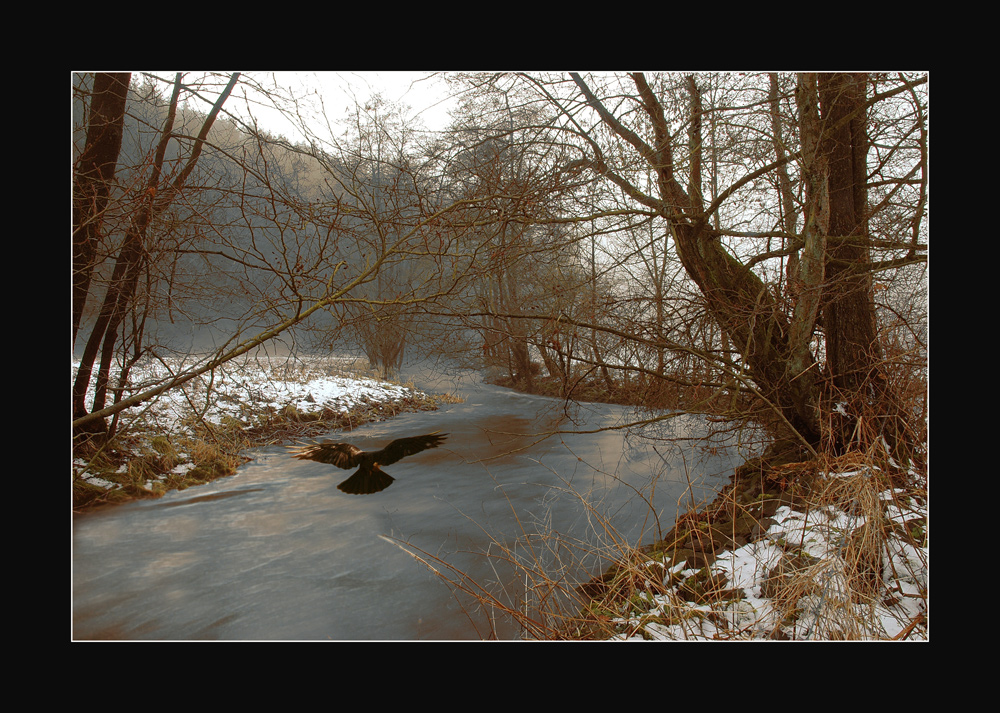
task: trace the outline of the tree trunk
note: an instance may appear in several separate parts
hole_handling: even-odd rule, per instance
[[[726,251],[701,209],[700,184],[701,140],[697,132],[698,122],[693,122],[688,136],[692,152],[690,185],[696,190],[695,201],[691,200],[673,176],[672,142],[661,106],[642,76],[636,78],[642,100],[653,120],[658,149],[654,160],[658,168],[660,195],[666,207],[664,215],[670,226],[682,265],[705,297],[710,313],[742,355],[760,395],[778,411],[791,427],[810,443],[819,439],[814,416],[803,411],[793,395],[787,368],[789,354],[787,318],[762,280]],[[701,116],[700,94],[691,89],[692,116]]]
[[[862,106],[865,98],[865,76],[838,73],[820,75],[818,84],[824,124],[828,127],[820,150],[826,157],[829,169],[830,241],[823,312],[828,365],[836,389],[847,392],[857,392],[871,377],[880,360],[876,336],[870,267],[866,223],[867,195],[866,144]]]
[[[100,350],[102,357],[96,384],[93,412],[104,410],[111,363],[119,328],[133,299],[139,276],[146,259],[147,229],[153,217],[166,210],[196,165],[209,131],[223,105],[238,80],[239,74],[235,73],[206,118],[186,164],[173,183],[161,188],[160,181],[167,143],[171,136],[181,85],[181,74],[177,73],[170,108],[157,149],[147,187],[140,204],[129,224],[100,313],[85,347],[72,392],[73,419],[79,419],[87,414],[85,399],[97,355]]]
[[[810,420],[812,433],[820,432],[819,417],[820,399],[812,346],[824,290],[827,241],[829,222],[828,160],[820,147],[822,132],[816,74],[801,74],[798,79],[796,93],[805,195],[803,207],[802,247],[791,255],[786,266],[787,280],[786,291],[791,302],[791,321],[789,331],[789,358],[787,369],[791,395],[796,411]]]
[[[674,174],[673,154],[675,137],[671,135],[662,104],[640,73],[632,74],[643,109],[651,122],[653,143],[649,144],[625,126],[596,98],[578,74],[571,75],[609,128],[642,153],[657,175],[660,212],[672,234],[683,267],[705,297],[708,310],[740,354],[758,394],[809,444],[818,445],[821,435],[816,410],[818,386],[794,382],[815,368],[814,358],[808,348],[818,305],[792,316],[797,330],[792,343],[790,318],[773,293],[755,273],[729,253],[712,227],[701,197],[701,94],[693,78],[687,82],[692,116],[688,130],[689,165],[688,190],[683,189]],[[808,286],[812,300],[833,281],[836,290],[823,303],[830,361],[840,383],[850,390],[865,379],[877,353],[865,252],[847,241],[838,241],[826,265],[817,248],[823,245],[823,215],[807,215],[814,233]],[[821,93],[824,133],[817,153],[830,161],[812,174],[813,189],[830,194],[830,234],[838,237],[863,234],[865,189],[863,112],[848,122],[847,117],[863,106],[863,79],[848,76],[825,78]],[[599,156],[594,168],[615,180],[613,173]],[[823,201],[814,200],[812,208],[822,207]],[[826,280],[817,271],[827,267]]]
[[[99,73],[95,75],[85,147],[78,163],[74,183],[73,214],[73,268],[72,321],[73,339],[75,343],[96,260],[97,247],[100,241],[103,214],[107,206],[111,183],[114,177],[121,146],[125,109],[131,73]]]
[[[821,150],[829,163],[829,195],[830,215],[828,255],[822,313],[826,339],[827,364],[832,382],[831,399],[845,403],[848,417],[839,419],[832,434],[835,448],[844,449],[856,436],[855,429],[866,422],[871,429],[865,436],[882,436],[897,459],[904,463],[910,455],[908,419],[898,408],[898,400],[889,392],[888,383],[882,373],[882,356],[877,333],[868,234],[867,154],[866,117],[864,110],[867,79],[865,74],[838,73],[820,76],[818,84],[824,122],[827,128]]]

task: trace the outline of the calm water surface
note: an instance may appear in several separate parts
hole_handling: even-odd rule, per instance
[[[467,401],[432,412],[408,414],[360,428],[342,437],[364,448],[378,448],[394,438],[440,430],[450,434],[444,446],[409,458],[385,469],[398,480],[383,493],[352,497],[335,488],[351,472],[289,457],[282,447],[263,449],[232,478],[75,518],[73,542],[73,638],[78,639],[219,640],[437,640],[517,638],[519,628],[500,614],[458,594],[428,567],[399,547],[401,543],[453,580],[460,571],[511,607],[524,607],[524,573],[507,563],[512,557],[534,562],[575,582],[602,570],[608,561],[581,554],[608,545],[608,526],[629,542],[648,542],[671,527],[679,504],[707,500],[725,484],[741,456],[732,442],[648,440],[619,430],[540,437],[553,430],[587,430],[616,425],[636,418],[628,408],[598,404],[571,405],[488,386],[468,374],[454,381],[418,376],[417,386],[427,391],[457,391]],[[706,432],[703,419],[685,415],[657,434],[694,438]]]

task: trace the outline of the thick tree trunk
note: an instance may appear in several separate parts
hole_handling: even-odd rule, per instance
[[[728,253],[703,213],[700,191],[701,139],[698,129],[700,122],[693,120],[689,133],[689,143],[692,153],[689,186],[694,195],[693,201],[673,177],[671,143],[662,108],[643,78],[637,77],[640,94],[654,121],[659,156],[655,159],[659,168],[661,197],[668,208],[664,216],[671,226],[678,254],[686,271],[699,287],[713,317],[742,355],[761,396],[777,410],[793,429],[809,442],[817,442],[819,437],[815,416],[795,396],[787,366],[790,353],[788,341],[789,322],[772,293],[759,277]],[[700,94],[692,81],[689,85],[693,117],[701,116]]]
[[[827,366],[832,382],[830,398],[846,404],[847,418],[840,419],[831,435],[837,449],[849,447],[859,426],[868,425],[861,445],[870,437],[881,436],[898,459],[903,463],[910,455],[908,419],[898,408],[898,401],[891,392],[882,371],[882,358],[876,324],[868,235],[867,154],[866,117],[864,111],[867,75],[838,73],[819,76],[818,84],[825,131],[821,149],[830,165],[828,186],[830,210],[828,255],[822,312],[826,339]]]
[[[99,73],[95,75],[85,147],[77,165],[74,183],[73,214],[73,264],[72,327],[74,344],[78,332],[96,260],[97,249],[100,239],[103,214],[106,209],[121,146],[125,109],[131,73]]]
[[[803,141],[808,190],[806,222],[803,231],[804,243],[797,268],[796,305],[788,316],[765,285],[723,248],[701,215],[698,185],[700,160],[691,156],[691,183],[686,194],[669,173],[661,169],[661,192],[666,203],[674,207],[674,231],[681,262],[705,295],[713,315],[742,354],[762,396],[776,406],[795,430],[815,445],[823,434],[817,417],[821,385],[813,375],[816,367],[809,345],[820,313],[826,338],[826,360],[838,398],[853,404],[852,413],[870,415],[873,404],[884,406],[878,387],[879,353],[866,237],[867,186],[865,124],[865,75],[820,75],[812,84],[817,87],[822,119],[812,128],[816,107],[801,106],[803,135],[819,137],[815,147]],[[669,136],[664,132],[661,165],[670,167]],[[831,434],[837,448],[843,447],[851,435],[846,429]],[[697,121],[691,121],[691,152],[698,151]],[[698,92],[691,90],[693,117],[701,113]],[[890,442],[901,429],[896,422],[888,429]]]
[[[865,76],[839,73],[819,75],[819,90],[824,124],[828,127],[820,150],[827,156],[829,171],[829,245],[823,318],[827,339],[826,348],[828,365],[836,389],[849,393],[858,391],[874,374],[880,359],[876,336],[866,223],[867,195],[866,145],[862,107],[865,97]]]
[[[692,120],[688,128],[689,158],[688,190],[684,190],[674,175],[673,158],[674,137],[670,134],[662,105],[641,74],[634,74],[634,78],[643,107],[651,120],[654,143],[645,147],[640,139],[624,127],[597,101],[578,77],[577,82],[611,128],[645,154],[649,164],[657,170],[662,215],[669,225],[683,266],[705,297],[710,312],[741,356],[760,396],[807,442],[817,445],[821,436],[815,405],[817,401],[814,387],[807,385],[805,394],[795,380],[815,367],[809,348],[796,350],[793,369],[793,345],[789,342],[792,325],[777,297],[757,275],[729,253],[711,227],[701,196],[701,153],[700,118],[702,114],[701,95],[693,78],[688,81]],[[808,345],[813,319],[806,319],[799,327],[798,346]]]

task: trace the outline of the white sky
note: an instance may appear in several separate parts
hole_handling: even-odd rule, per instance
[[[401,71],[286,71],[282,72],[255,72],[250,75],[266,86],[274,82],[298,96],[313,94],[322,99],[322,106],[328,120],[332,123],[343,118],[347,110],[353,107],[356,102],[363,102],[376,93],[381,93],[389,101],[411,106],[410,116],[418,116],[429,130],[443,130],[449,122],[448,109],[455,106],[456,102],[448,97],[447,87],[438,76],[427,78],[433,72]],[[294,140],[298,139],[288,122],[277,112],[258,105],[254,110],[254,115],[263,127]],[[314,96],[309,111],[319,112],[319,105]]]

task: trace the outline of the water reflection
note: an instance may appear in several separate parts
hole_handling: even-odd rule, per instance
[[[598,570],[620,542],[648,541],[671,526],[679,501],[707,500],[725,483],[739,456],[719,443],[714,452],[661,440],[665,434],[690,438],[705,432],[704,420],[690,416],[639,434],[622,430],[542,436],[560,430],[589,430],[621,424],[633,416],[626,408],[603,405],[566,406],[558,401],[512,393],[468,379],[457,386],[467,400],[434,412],[409,414],[354,430],[350,439],[362,448],[397,437],[439,430],[451,434],[443,446],[393,464],[394,486],[373,496],[349,496],[335,489],[344,474],[328,465],[291,459],[282,448],[264,449],[233,478],[80,517],[74,525],[74,637],[78,639],[467,639],[518,636],[517,626],[445,585],[443,577],[483,587],[505,607],[523,607],[526,573],[541,572],[566,582]],[[416,379],[421,389],[438,392],[446,388]],[[437,569],[440,575],[414,558],[415,554]]]

